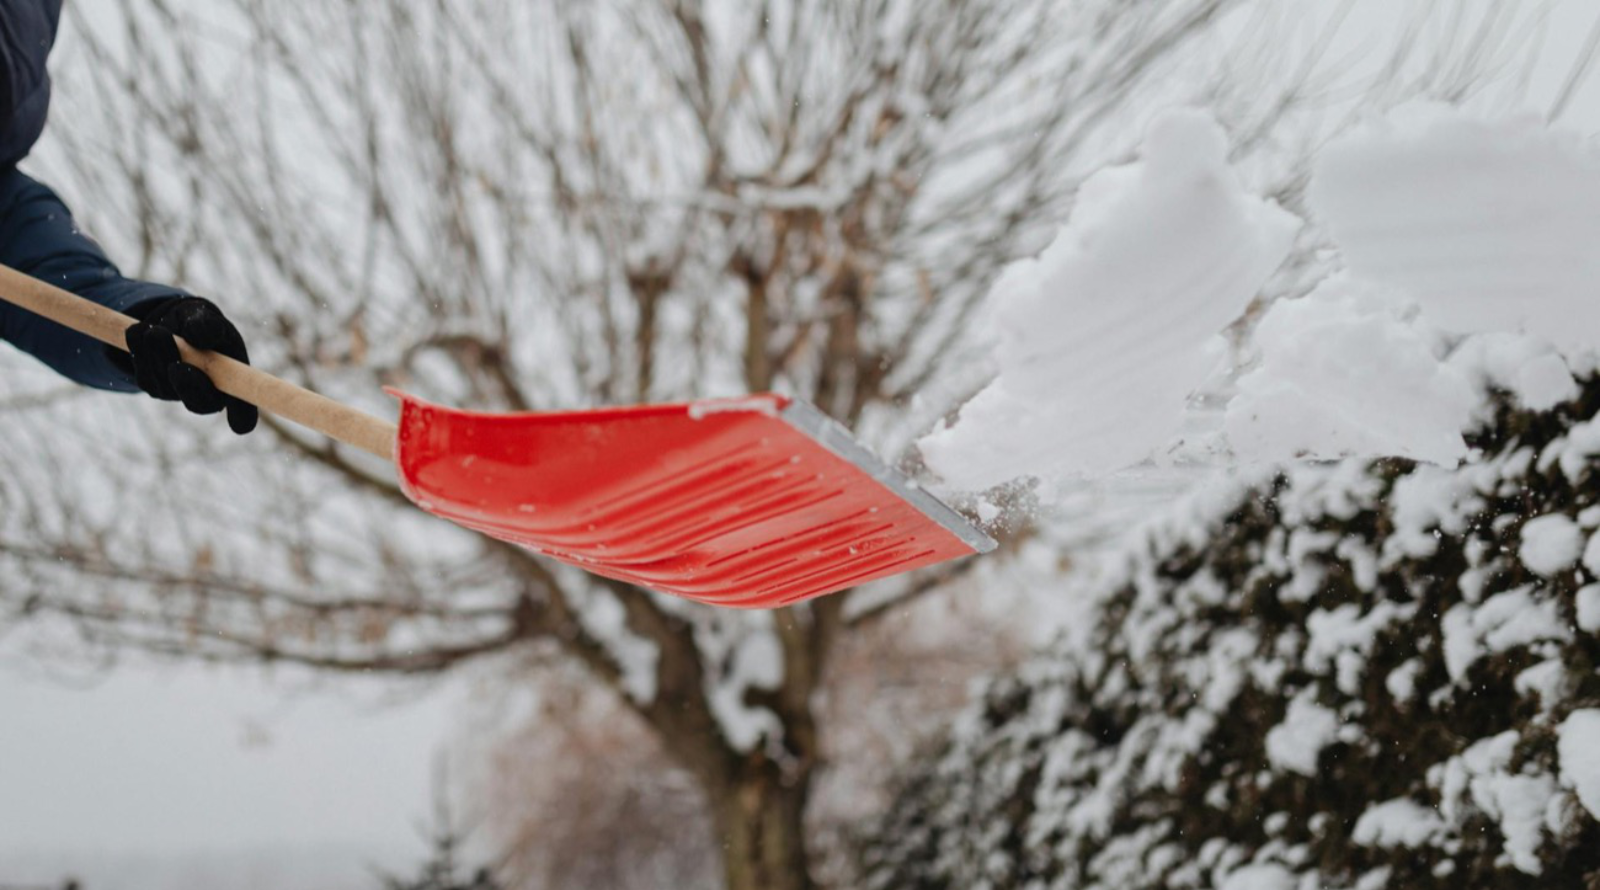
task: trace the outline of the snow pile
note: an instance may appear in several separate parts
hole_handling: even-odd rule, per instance
[[[1466,454],[1462,433],[1471,427],[1490,387],[1513,393],[1525,407],[1543,410],[1573,397],[1577,388],[1566,361],[1552,344],[1571,350],[1600,344],[1600,301],[1593,296],[1600,275],[1600,156],[1573,135],[1552,130],[1530,116],[1487,122],[1447,106],[1410,107],[1334,142],[1317,160],[1307,200],[1315,220],[1326,226],[1349,273],[1326,282],[1305,298],[1275,302],[1254,331],[1258,362],[1241,379],[1225,420],[1227,440],[1240,459],[1269,461],[1350,456],[1402,456],[1451,465]]]
[[[1567,348],[1593,346],[1600,335],[1600,303],[1595,294],[1600,269],[1600,157],[1576,134],[1551,129],[1533,115],[1493,121],[1481,120],[1445,105],[1408,107],[1339,141],[1320,156],[1308,196],[1314,216],[1326,223],[1350,270],[1359,277],[1399,287],[1418,300],[1428,320],[1453,332],[1518,331],[1534,334]]]
[[[1466,454],[1462,430],[1469,426],[1482,399],[1481,390],[1464,371],[1443,362],[1447,346],[1439,334],[1418,323],[1398,296],[1341,277],[1324,284],[1307,297],[1276,302],[1254,331],[1260,363],[1238,381],[1238,392],[1228,405],[1225,421],[1226,437],[1240,459],[1268,461],[1360,455],[1404,456],[1450,464]]]
[[[1600,377],[1586,375],[1576,395],[1540,413],[1502,396],[1488,426],[1468,432],[1469,458],[1454,468],[1387,460],[1249,472],[1250,485],[1208,488],[1139,534],[1140,546],[1114,559],[1085,629],[988,686],[933,760],[918,765],[866,847],[864,886],[1107,888],[1305,887],[1586,886],[1600,866],[1600,562],[1592,542],[1600,525],[1600,418]]]
[[[1277,206],[1246,193],[1227,164],[1227,140],[1221,128],[1203,113],[1179,110],[1159,118],[1148,132],[1140,162],[1100,171],[1082,184],[1070,221],[1038,258],[1015,263],[997,282],[991,295],[999,377],[963,408],[956,424],[921,441],[929,466],[953,485],[980,490],[1024,474],[1046,477],[1106,473],[1144,461],[1167,446],[1179,428],[1186,400],[1221,357],[1219,332],[1239,316],[1287,254],[1300,221]]]
[[[1524,406],[1541,411],[1573,397],[1577,388],[1566,362],[1551,344],[1572,349],[1600,344],[1600,301],[1594,296],[1600,255],[1600,157],[1571,134],[1547,129],[1534,118],[1482,121],[1446,106],[1411,107],[1337,141],[1318,158],[1308,197],[1314,218],[1327,226],[1350,274],[1328,281],[1307,297],[1275,303],[1255,330],[1258,364],[1239,380],[1239,395],[1227,406],[1226,435],[1239,458],[1270,461],[1348,456],[1403,456],[1450,465],[1465,455],[1463,436],[1490,386],[1513,393]]]
[[[1250,333],[1216,449],[1243,463],[1397,455],[1451,466],[1468,454],[1464,434],[1482,419],[1490,389],[1512,393],[1524,407],[1541,411],[1572,398],[1577,388],[1566,357],[1600,342],[1600,152],[1528,116],[1487,122],[1447,106],[1412,107],[1346,135],[1318,156],[1307,198],[1314,222],[1325,227],[1345,268],[1302,297],[1273,302]],[[963,409],[957,423],[922,440],[929,466],[956,487],[982,489],[1023,475],[1054,479],[1102,476],[1182,448],[1189,399],[1216,366],[1215,335],[1237,320],[1282,259],[1299,224],[1290,214],[1245,192],[1225,162],[1226,139],[1202,114],[1186,112],[1165,117],[1151,130],[1141,162],[1100,172],[1086,183],[1071,222],[1039,258],[1018,263],[998,280],[991,296],[999,378]]]

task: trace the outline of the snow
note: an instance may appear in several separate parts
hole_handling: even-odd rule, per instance
[[[1414,605],[1384,601],[1378,603],[1364,616],[1356,604],[1346,604],[1330,610],[1320,609],[1308,615],[1306,626],[1309,637],[1304,656],[1305,666],[1316,673],[1325,673],[1331,665],[1335,670],[1336,684],[1341,691],[1353,695],[1359,690],[1361,675],[1379,633],[1393,625],[1408,620],[1417,611]]]
[[[1448,365],[1468,375],[1479,389],[1494,388],[1510,394],[1525,408],[1541,412],[1577,396],[1578,385],[1566,360],[1549,342],[1537,337],[1506,332],[1487,332],[1469,336],[1457,346],[1448,359]]]
[[[1099,171],[1082,184],[1069,222],[1039,256],[1012,264],[995,284],[989,297],[999,377],[962,408],[958,422],[921,440],[929,467],[954,486],[980,490],[1019,476],[1071,478],[1109,473],[1158,456],[1178,432],[1189,395],[1220,361],[1220,332],[1241,314],[1286,256],[1301,222],[1288,212],[1245,191],[1226,162],[1228,143],[1222,129],[1203,112],[1180,110],[1166,113],[1149,127],[1139,162]]]
[[[1577,483],[1588,469],[1592,458],[1600,455],[1600,417],[1572,425],[1567,435],[1551,443],[1539,457],[1539,465],[1542,470],[1557,465],[1570,482]]]
[[[1544,868],[1538,853],[1544,833],[1554,819],[1552,808],[1558,802],[1555,782],[1548,776],[1497,775],[1477,778],[1473,781],[1472,793],[1479,806],[1498,820],[1505,839],[1505,853],[1513,867],[1528,874],[1539,875]]]
[[[1227,407],[1224,430],[1235,455],[1242,460],[1273,461],[1365,455],[1403,456],[1443,464],[1457,462],[1467,451],[1461,433],[1470,423],[1481,396],[1466,372],[1441,361],[1446,345],[1438,333],[1416,323],[1413,313],[1401,296],[1341,276],[1327,282],[1305,298],[1277,301],[1260,322],[1254,335],[1260,364],[1238,381],[1238,393]]]
[[[1591,584],[1577,590],[1576,598],[1576,616],[1579,629],[1587,633],[1600,633],[1600,584]],[[1600,539],[1600,535],[1596,535],[1591,541]]]
[[[1584,548],[1584,533],[1572,518],[1562,514],[1550,514],[1529,519],[1522,528],[1519,555],[1523,564],[1533,571],[1547,578],[1572,568],[1577,562]]]
[[[1600,820],[1600,709],[1574,710],[1559,727],[1558,751],[1561,767],[1560,774],[1562,784],[1574,790],[1583,806],[1593,818]]]
[[[1534,597],[1532,588],[1522,587],[1495,595],[1480,605],[1461,603],[1451,608],[1442,619],[1446,668],[1453,680],[1460,681],[1481,657],[1544,641],[1565,641],[1571,638],[1571,629],[1561,616],[1558,601],[1549,597]]]
[[[1304,296],[1273,301],[1245,333],[1218,385],[1222,330],[1238,321],[1283,260],[1301,224],[1295,216],[1245,190],[1226,162],[1227,139],[1200,111],[1170,111],[1150,127],[1139,162],[1100,171],[1085,181],[1069,222],[1039,256],[1015,263],[995,282],[988,305],[998,377],[963,407],[954,425],[936,430],[919,443],[930,468],[953,487],[978,491],[1021,476],[1053,480],[1103,477],[1145,463],[1217,458],[1233,464],[1396,456],[1449,466],[1468,456],[1464,434],[1489,416],[1488,391],[1504,392],[1524,408],[1544,410],[1576,397],[1573,351],[1597,344],[1600,305],[1589,293],[1600,264],[1600,155],[1578,138],[1527,115],[1486,119],[1446,106],[1416,104],[1340,137],[1318,156],[1307,195],[1312,220],[1332,241],[1325,258],[1344,270],[1323,278]],[[1197,393],[1221,404],[1220,429],[1198,408]]]
[[[700,420],[712,415],[728,413],[756,413],[768,416],[777,416],[781,407],[778,399],[772,396],[760,395],[748,397],[702,399],[689,403],[688,414],[691,419]]]
[[[1522,872],[1536,876],[1543,871],[1537,852],[1547,830],[1554,831],[1561,826],[1561,798],[1555,780],[1547,774],[1521,774],[1511,772],[1511,765],[1520,737],[1514,730],[1475,742],[1461,754],[1429,769],[1429,783],[1438,789],[1441,797],[1440,814],[1459,826],[1475,809],[1487,815],[1497,823],[1505,840],[1503,860]]]
[[[1542,707],[1552,708],[1565,699],[1571,691],[1568,672],[1560,659],[1548,659],[1520,672],[1514,679],[1513,687],[1521,695],[1537,694]]]
[[[1420,658],[1411,658],[1389,673],[1385,680],[1385,686],[1397,703],[1407,703],[1416,697],[1416,685],[1425,665]]]
[[[1549,128],[1534,114],[1488,120],[1445,105],[1407,107],[1332,143],[1319,157],[1307,198],[1314,215],[1328,227],[1354,275],[1403,289],[1418,300],[1428,321],[1455,332],[1524,331],[1566,347],[1586,346],[1600,328],[1600,302],[1594,299],[1593,282],[1600,279],[1600,210],[1600,159],[1578,134]]]
[[[1219,884],[1219,890],[1294,890],[1298,885],[1295,874],[1279,864],[1250,864],[1232,872]]]
[[[1424,846],[1447,830],[1446,824],[1436,811],[1407,798],[1400,798],[1373,805],[1359,818],[1353,830],[1352,838],[1357,843],[1365,846],[1414,848]]]
[[[637,704],[648,704],[656,696],[657,668],[660,650],[653,642],[629,631],[624,608],[617,599],[600,592],[589,592],[581,597],[576,597],[578,617],[585,630],[604,644],[621,671],[620,687]]]
[[[777,715],[767,708],[747,701],[751,690],[773,690],[781,687],[785,674],[783,650],[770,612],[749,611],[712,614],[695,627],[697,645],[705,655],[705,695],[721,732],[731,746],[738,751],[750,751],[764,739],[775,741],[781,738],[783,727]]]
[[[1290,702],[1284,721],[1268,732],[1264,741],[1269,762],[1275,767],[1308,776],[1316,776],[1318,760],[1323,749],[1335,741],[1339,727],[1339,719],[1335,713],[1317,703],[1315,689],[1307,689]]]
[[[1582,556],[1582,563],[1592,576],[1600,578],[1600,533],[1590,535]]]
[[[977,502],[976,507],[980,522],[986,525],[994,522],[1001,514],[1001,509],[992,502],[986,499],[982,499]]]
[[[1480,412],[1486,388],[1504,390],[1524,406],[1540,411],[1576,396],[1577,386],[1567,362],[1551,343],[1571,348],[1591,344],[1600,325],[1600,303],[1588,295],[1600,261],[1590,248],[1600,234],[1600,158],[1572,137],[1522,117],[1488,122],[1442,106],[1412,107],[1334,142],[1317,161],[1308,199],[1315,220],[1328,228],[1350,274],[1328,279],[1306,297],[1274,303],[1254,330],[1255,365],[1241,377],[1225,418],[1226,438],[1239,460],[1272,461],[1349,456],[1400,456],[1449,465],[1466,455],[1462,433]]]

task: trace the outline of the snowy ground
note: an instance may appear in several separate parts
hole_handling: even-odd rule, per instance
[[[0,704],[7,718],[0,728],[0,885],[79,878],[90,888],[226,887],[247,890],[372,886],[371,867],[406,871],[426,853],[416,829],[429,816],[432,767],[461,711],[460,685],[389,703],[372,684],[316,688],[297,694],[292,685],[272,684],[257,671],[128,666],[98,681],[65,683],[0,660]]]

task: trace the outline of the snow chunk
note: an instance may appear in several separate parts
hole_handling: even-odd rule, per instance
[[[1580,391],[1567,362],[1548,341],[1535,337],[1507,332],[1494,332],[1470,336],[1463,341],[1449,357],[1448,364],[1468,375],[1480,389],[1494,388],[1510,393],[1521,405],[1529,409],[1543,411],[1576,397]]]
[[[1169,445],[1179,430],[1188,396],[1218,363],[1217,334],[1240,315],[1287,255],[1301,221],[1276,205],[1247,193],[1227,164],[1227,136],[1208,115],[1191,109],[1162,114],[1148,130],[1140,162],[1100,171],[1083,182],[1070,220],[1040,256],[1015,263],[1000,276],[989,297],[999,377],[963,408],[956,425],[927,436],[919,443],[930,467],[953,485],[979,490],[1024,475],[1052,478],[1105,474],[1146,460]]]
[[[1560,775],[1562,784],[1574,790],[1583,806],[1593,818],[1600,820],[1600,709],[1578,710],[1569,715],[1559,728],[1558,751],[1561,767]]]
[[[1528,520],[1521,531],[1520,559],[1528,568],[1544,577],[1551,577],[1574,566],[1584,548],[1584,533],[1573,519],[1563,514],[1548,514]]]
[[[1416,685],[1425,667],[1421,659],[1413,657],[1391,671],[1385,680],[1385,686],[1396,702],[1405,703],[1412,701],[1416,694]]]
[[[1304,298],[1277,301],[1258,324],[1254,336],[1261,364],[1238,381],[1238,393],[1228,406],[1223,428],[1235,454],[1246,460],[1281,461],[1302,458],[1404,456],[1441,464],[1454,464],[1467,452],[1461,431],[1469,426],[1482,397],[1465,371],[1440,361],[1446,346],[1439,334],[1418,325],[1397,296],[1342,278],[1332,279]]]
[[[778,689],[784,681],[784,654],[770,613],[751,611],[718,615],[715,620],[696,626],[696,640],[706,658],[705,692],[710,707],[719,727],[731,746],[740,751],[751,751],[764,737],[775,740],[781,737],[783,727],[776,714],[767,708],[749,701],[751,692]]]
[[[1543,707],[1547,709],[1552,708],[1569,694],[1571,687],[1565,664],[1558,658],[1552,658],[1541,662],[1518,673],[1513,682],[1515,690],[1522,695],[1534,694],[1538,696]]]
[[[1558,465],[1568,480],[1576,483],[1587,470],[1592,459],[1600,454],[1600,418],[1593,418],[1587,421],[1573,425],[1564,436],[1551,443],[1539,456],[1540,469],[1547,469],[1551,466]]]
[[[1218,890],[1295,890],[1298,884],[1294,873],[1280,865],[1268,863],[1248,865],[1233,871],[1220,883]]]
[[[1354,275],[1404,288],[1419,300],[1430,322],[1458,332],[1523,330],[1568,348],[1591,344],[1600,328],[1600,302],[1594,299],[1593,284],[1600,276],[1600,162],[1578,134],[1549,129],[1533,114],[1487,121],[1445,105],[1423,105],[1405,109],[1336,141],[1319,157],[1308,194],[1309,207],[1327,225]]]
[[[1381,601],[1364,615],[1356,604],[1345,604],[1331,610],[1317,610],[1309,615],[1306,623],[1309,636],[1304,655],[1304,665],[1313,672],[1326,673],[1331,665],[1334,670],[1336,686],[1349,696],[1358,694],[1368,657],[1376,643],[1378,635],[1396,623],[1408,620],[1416,611],[1416,605]]]
[[[1600,533],[1595,533],[1590,536],[1582,556],[1582,563],[1592,576],[1600,578]]]
[[[1543,863],[1537,853],[1546,828],[1553,822],[1552,805],[1556,803],[1557,786],[1549,776],[1495,775],[1475,779],[1472,787],[1474,798],[1482,809],[1498,820],[1505,839],[1505,853],[1514,867],[1525,873],[1535,875],[1542,873]]]
[[[1464,603],[1452,607],[1442,618],[1446,669],[1454,681],[1462,680],[1475,662],[1483,656],[1543,641],[1565,641],[1571,638],[1571,628],[1562,620],[1557,603],[1553,598],[1534,599],[1529,586],[1497,594],[1477,607]]]
[[[1462,474],[1441,468],[1424,466],[1397,480],[1388,499],[1394,530],[1383,544],[1384,561],[1432,556],[1439,544],[1435,531],[1453,535],[1465,529],[1465,518],[1480,508],[1481,501]]]
[[[1417,848],[1424,846],[1445,832],[1447,823],[1433,810],[1405,797],[1371,806],[1358,820],[1353,830],[1353,841],[1364,846]]]
[[[980,522],[986,525],[994,522],[1001,514],[1002,510],[987,499],[977,501],[977,510]]]
[[[1561,824],[1561,795],[1554,779],[1548,775],[1513,774],[1509,770],[1520,737],[1514,730],[1478,741],[1461,754],[1429,770],[1429,781],[1441,790],[1441,814],[1456,824],[1464,823],[1473,807],[1496,821],[1505,840],[1505,860],[1525,874],[1539,875],[1543,866],[1537,852],[1547,830],[1556,830]]]
[[[615,661],[622,671],[621,686],[625,693],[636,703],[649,704],[656,695],[658,647],[648,639],[635,635],[627,626],[625,609],[617,599],[609,594],[597,592],[578,602],[578,615],[581,625],[593,636],[604,644],[607,652]]]
[[[1340,723],[1337,713],[1315,702],[1315,689],[1306,689],[1290,702],[1284,721],[1268,732],[1265,739],[1265,747],[1268,760],[1274,767],[1308,776],[1316,776],[1318,760],[1323,749],[1336,740]]]
[[[1576,595],[1576,601],[1577,621],[1579,629],[1587,633],[1600,633],[1600,584],[1591,584],[1580,589]],[[1600,535],[1596,535],[1591,541],[1600,539]]]

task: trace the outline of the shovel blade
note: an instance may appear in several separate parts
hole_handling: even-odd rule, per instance
[[[806,403],[771,394],[735,399],[552,413],[492,414],[451,409],[397,393],[403,400],[395,455],[406,495],[429,513],[604,576],[704,603],[741,608],[776,608],[931,564],[993,549],[995,543],[956,512],[866,451],[846,430]]]

